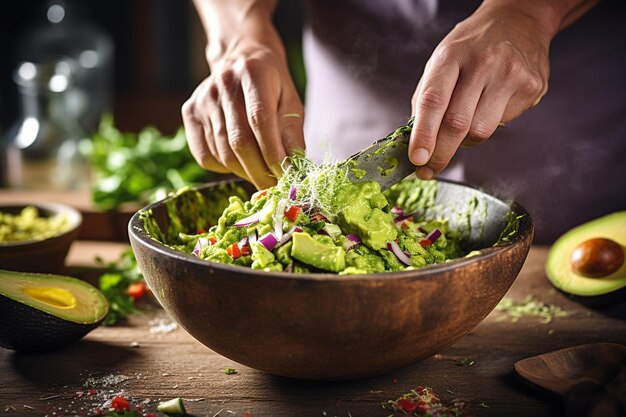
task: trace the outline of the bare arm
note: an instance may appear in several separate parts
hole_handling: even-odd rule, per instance
[[[409,147],[409,157],[418,166],[416,173],[420,178],[429,179],[441,172],[447,165],[459,146],[472,146],[482,143],[493,134],[499,124],[511,121],[538,103],[547,91],[549,75],[549,48],[551,40],[562,29],[573,22],[593,7],[599,0],[565,0],[555,1],[533,0],[484,0],[480,7],[469,17],[454,28],[435,49],[416,88],[412,102],[415,124]]]
[[[276,0],[193,0],[207,35],[206,58],[212,73],[198,87],[183,107],[182,112],[190,148],[197,161],[205,168],[219,172],[232,172],[251,181],[259,188],[265,188],[273,184],[281,172],[280,164],[286,155],[297,149],[304,149],[303,128],[303,107],[289,73],[283,45],[272,23],[272,15],[276,4]]]

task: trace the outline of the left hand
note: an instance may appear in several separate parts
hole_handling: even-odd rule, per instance
[[[447,166],[459,146],[471,146],[482,143],[492,135],[500,123],[507,123],[538,103],[547,90],[549,74],[549,44],[556,30],[550,19],[550,10],[531,2],[507,0],[495,2],[485,1],[475,13],[455,27],[435,49],[416,88],[412,101],[412,109],[415,120],[409,147],[409,157],[417,167],[416,174],[423,179],[429,179],[438,174]]]

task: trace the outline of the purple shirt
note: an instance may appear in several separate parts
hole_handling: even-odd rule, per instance
[[[536,243],[549,243],[569,229],[583,222],[614,211],[626,209],[626,1],[605,0],[555,37],[551,47],[551,75],[548,93],[539,105],[495,133],[489,141],[475,148],[459,150],[456,159],[463,180],[519,201],[531,214],[536,224]],[[428,58],[441,39],[459,22],[471,14],[480,2],[441,0],[338,0],[313,0],[308,2],[308,22],[304,36],[305,60],[307,67],[307,84],[305,133],[308,154],[318,161],[328,156],[336,160],[342,159],[363,148],[405,122],[410,115],[410,100]]]

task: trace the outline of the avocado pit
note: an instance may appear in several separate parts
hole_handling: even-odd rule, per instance
[[[571,254],[570,260],[573,271],[580,275],[591,278],[601,278],[610,275],[619,269],[624,263],[624,250],[618,243],[613,240],[606,238],[594,238],[584,241],[575,247]]]

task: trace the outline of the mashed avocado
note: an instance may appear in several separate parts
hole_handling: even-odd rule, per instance
[[[179,192],[177,199],[168,200],[169,230],[162,232],[148,213],[144,213],[144,224],[152,237],[174,248],[213,262],[233,264],[268,271],[305,272],[329,272],[341,274],[359,274],[412,269],[464,256],[458,235],[450,233],[446,219],[424,220],[425,209],[433,204],[437,189],[435,181],[406,180],[383,193],[378,183],[369,181],[352,183],[346,178],[346,171],[336,166],[314,164],[303,157],[296,157],[276,187],[257,192],[248,199],[240,193],[234,193],[228,198],[222,193],[223,204],[207,204],[201,193],[189,189]],[[211,222],[206,221],[210,214],[204,212],[209,205],[213,210]],[[189,211],[192,215],[179,216],[180,210]],[[219,217],[214,214],[218,205],[221,211]]]
[[[70,227],[69,220],[66,215],[56,215],[48,217],[40,216],[37,208],[32,206],[26,206],[18,215],[0,212],[0,244],[5,243],[20,241],[43,240],[61,233]]]

